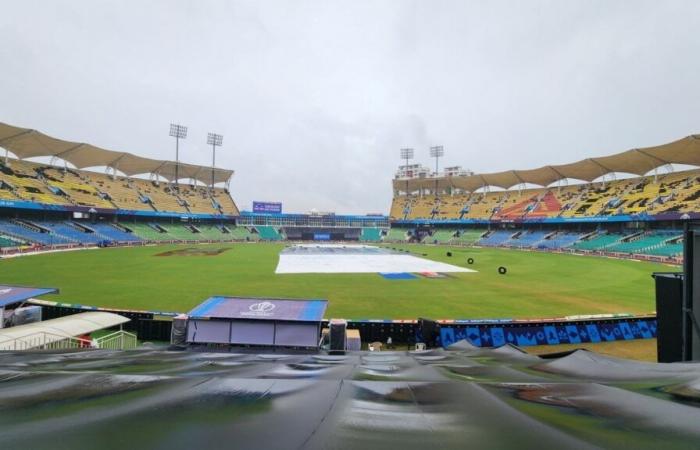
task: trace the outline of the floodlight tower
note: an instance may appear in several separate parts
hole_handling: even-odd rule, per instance
[[[215,155],[217,146],[222,146],[223,136],[218,134],[212,133],[208,133],[207,138],[207,144],[212,146],[212,158],[211,181],[211,190],[213,193],[215,181]]]
[[[407,174],[407,170],[410,159],[413,159],[414,155],[414,149],[410,148],[404,148],[400,150],[400,156],[405,162],[404,171],[404,175],[406,179],[406,196],[410,195],[409,194],[409,180]]]
[[[187,135],[187,127],[178,124],[174,124],[170,123],[170,131],[169,135],[176,138],[176,151],[175,182],[176,188],[179,193],[179,186],[178,182],[179,178],[179,139],[185,139]]]
[[[444,156],[444,150],[443,146],[434,146],[430,148],[430,157],[435,157],[435,196],[438,197],[438,161],[440,157]]]

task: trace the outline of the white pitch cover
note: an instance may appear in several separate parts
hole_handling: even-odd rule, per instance
[[[476,272],[475,270],[418,257],[407,254],[393,253],[375,253],[359,254],[355,251],[351,254],[345,254],[338,252],[323,254],[299,254],[282,252],[279,257],[279,262],[275,272],[279,274],[310,273],[395,273],[406,272],[411,273],[434,272],[438,273],[457,272]],[[338,245],[328,244],[330,245],[313,245],[321,249],[325,247],[334,249],[338,249]],[[361,246],[350,246],[345,247],[378,249],[377,247]]]

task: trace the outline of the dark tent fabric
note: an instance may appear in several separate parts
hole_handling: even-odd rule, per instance
[[[167,352],[163,350],[0,353],[0,445],[4,449],[118,449],[127,448],[171,449],[240,448],[271,449],[302,448],[364,449],[375,448],[418,449],[487,448],[695,448],[700,442],[700,363],[654,364],[615,359],[580,350],[555,359],[538,358],[510,346],[493,349],[478,348],[462,341],[445,350],[421,352],[357,352],[338,357],[320,354]]]

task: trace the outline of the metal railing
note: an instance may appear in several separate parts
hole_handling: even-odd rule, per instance
[[[137,347],[137,336],[134,334],[121,330],[93,340],[95,347],[100,349],[123,350],[132,349]]]
[[[15,338],[8,339],[0,342],[0,350],[11,351],[18,351],[40,349],[64,349],[91,348],[91,340],[65,336],[46,332],[36,332],[28,335]]]
[[[123,350],[132,349],[137,347],[137,335],[121,330],[102,337],[91,340],[87,339],[72,337],[46,332],[38,332],[19,337],[4,340],[0,342],[0,351],[50,350],[53,349],[100,349]]]

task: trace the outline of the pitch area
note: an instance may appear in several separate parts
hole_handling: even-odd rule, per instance
[[[647,313],[654,310],[654,292],[652,272],[673,270],[666,265],[604,258],[495,249],[455,248],[417,245],[384,245],[407,250],[420,257],[476,270],[476,273],[450,273],[440,278],[418,276],[412,279],[387,279],[377,274],[275,274],[280,252],[286,244],[270,243],[180,246],[172,245],[106,249],[47,254],[0,260],[0,279],[1,283],[58,287],[62,293],[45,299],[109,307],[185,312],[212,295],[324,298],[329,300],[328,316],[352,319],[411,319],[422,317],[441,319],[478,318],[529,318],[602,313]],[[496,271],[499,266],[506,266],[509,272],[502,276]],[[467,264],[467,258],[474,258],[474,264]],[[198,250],[181,252],[184,247]]]

